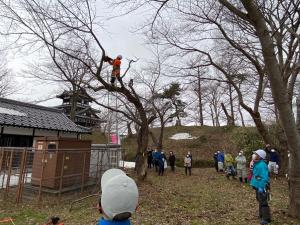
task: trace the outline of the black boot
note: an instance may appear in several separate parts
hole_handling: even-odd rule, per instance
[[[242,183],[243,181],[242,177],[239,177],[240,182]]]

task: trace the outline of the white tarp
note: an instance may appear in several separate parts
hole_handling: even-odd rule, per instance
[[[18,185],[20,175],[19,174],[15,174],[10,176],[9,186],[14,186]],[[0,190],[3,186],[4,189],[6,187],[7,179],[8,179],[8,175],[6,174],[4,175],[1,175],[0,176]],[[31,175],[33,174],[29,173],[28,173],[24,180],[24,183],[29,183],[31,180]],[[4,180],[3,177],[3,176],[4,176]],[[3,181],[3,185],[2,183]]]

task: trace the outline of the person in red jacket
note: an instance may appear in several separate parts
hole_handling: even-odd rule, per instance
[[[104,59],[104,61],[109,63],[113,67],[111,75],[111,79],[110,81],[113,86],[117,78],[120,83],[121,83],[120,69],[122,57],[123,56],[119,55],[115,58],[117,59],[113,59],[111,58],[106,56]]]

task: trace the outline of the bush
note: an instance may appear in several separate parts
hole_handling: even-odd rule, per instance
[[[206,136],[204,135],[202,135],[196,139],[190,140],[189,139],[189,143],[187,145],[188,148],[198,148],[202,146],[204,144],[208,142],[208,140]]]
[[[248,158],[253,154],[251,153],[257,149],[262,148],[263,148],[264,144],[264,143],[261,137],[258,133],[255,128],[251,129],[247,128],[241,128],[234,130],[232,133],[232,139],[234,143],[239,149],[244,151],[245,156]]]

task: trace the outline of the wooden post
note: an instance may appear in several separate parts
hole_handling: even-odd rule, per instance
[[[13,149],[11,150],[10,159],[8,171],[8,176],[6,182],[6,193],[5,195],[7,196],[9,192],[10,186],[9,188],[10,182],[10,181],[12,169],[13,153],[14,152]]]
[[[4,167],[2,180],[1,189],[3,189],[4,185],[5,176],[6,172],[6,169],[8,165],[9,155],[7,151],[6,160],[5,158],[5,163]],[[5,150],[3,150],[3,153],[5,153]]]
[[[41,150],[43,151],[42,155],[43,154],[42,160],[41,164],[42,162],[42,167],[40,179],[39,189],[38,198],[38,202],[39,204],[41,200],[42,186],[42,182],[44,174],[45,162],[45,150]]]
[[[99,181],[98,177],[99,173],[98,175],[99,171],[99,151],[97,151],[97,160],[96,173],[96,186],[99,182],[98,179]]]
[[[0,172],[2,172],[2,168],[4,155],[4,149],[0,147],[1,154],[0,165]]]
[[[16,197],[16,202],[18,205],[20,198],[21,188],[23,177],[25,160],[24,156],[25,158],[25,151],[27,150],[23,149],[22,156],[20,164],[20,173],[18,183],[18,185]]]
[[[27,166],[26,162],[27,162],[28,149],[25,148],[24,164],[23,167],[23,174],[21,182],[20,195],[21,202],[22,202],[23,190],[24,185],[25,181],[23,180],[25,180],[25,176],[27,176],[26,166]]]
[[[84,185],[85,173],[86,159],[86,152],[84,152],[83,163],[82,178],[81,193],[82,194],[83,193]]]
[[[63,179],[64,174],[64,170],[65,156],[65,152],[63,152],[63,157],[61,170],[60,177],[59,192],[59,200],[61,200],[61,194]]]

